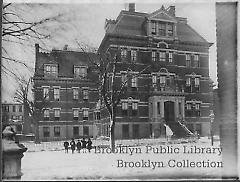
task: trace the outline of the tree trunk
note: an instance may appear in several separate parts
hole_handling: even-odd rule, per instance
[[[113,116],[110,121],[110,143],[112,152],[114,153],[115,149],[115,116]]]

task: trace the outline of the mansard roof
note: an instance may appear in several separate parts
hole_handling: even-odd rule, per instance
[[[93,62],[97,63],[97,55],[96,53],[88,52],[84,52],[65,50],[52,50],[52,51],[48,53],[40,52],[36,52],[36,56],[35,71],[36,74],[43,74],[43,65],[46,64],[57,64],[59,67],[59,74],[62,76],[69,76],[73,71],[73,67],[76,66],[85,66],[89,67],[89,66],[93,65]]]
[[[177,17],[173,16],[169,13],[164,8],[160,8],[160,9],[150,14],[138,12],[131,12],[124,10],[122,10],[116,20],[109,21],[106,25],[106,35],[110,35],[125,36],[123,35],[132,36],[137,36],[146,37],[147,35],[146,28],[146,24],[147,20],[156,18],[164,21],[175,22],[176,22],[177,27],[177,32],[178,40],[181,42],[189,42],[200,43],[209,44],[208,42],[187,23],[187,19],[182,17]]]

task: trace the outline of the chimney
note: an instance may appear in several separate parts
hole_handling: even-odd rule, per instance
[[[35,50],[37,54],[39,51],[39,44],[35,44]]]
[[[129,12],[135,12],[135,3],[129,3]]]
[[[169,6],[168,10],[169,9],[168,11],[169,13],[170,14],[175,17],[175,6]]]

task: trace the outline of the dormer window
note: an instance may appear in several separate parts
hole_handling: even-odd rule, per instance
[[[152,22],[151,26],[152,24],[152,35],[156,35],[157,33],[157,23],[156,22]]]
[[[159,35],[162,36],[166,36],[166,24],[164,23],[159,23],[158,28],[159,26]]]
[[[44,64],[44,73],[45,77],[50,77],[48,76],[53,77],[57,77],[58,73],[58,69],[56,64]]]
[[[74,66],[74,77],[77,78],[85,78],[87,75],[87,66]]]
[[[173,25],[172,24],[168,24],[167,27],[167,35],[169,36],[173,36]]]

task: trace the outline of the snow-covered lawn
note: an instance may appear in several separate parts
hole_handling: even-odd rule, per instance
[[[135,179],[147,179],[178,178],[220,178],[221,168],[211,167],[173,167],[177,161],[180,161],[179,166],[183,160],[191,162],[210,161],[221,162],[221,156],[218,151],[219,146],[219,142],[214,142],[215,153],[209,153],[200,154],[192,153],[183,153],[184,146],[188,151],[194,147],[203,148],[208,148],[209,152],[213,152],[213,148],[210,144],[210,141],[206,139],[202,139],[196,143],[187,143],[177,144],[177,142],[170,144],[164,144],[155,139],[156,140],[139,140],[134,142],[143,145],[137,145],[134,147],[124,148],[127,150],[113,154],[111,153],[101,153],[95,153],[95,150],[92,150],[91,153],[81,151],[81,153],[75,152],[73,155],[70,150],[69,153],[65,153],[62,149],[62,143],[58,145],[57,142],[51,142],[54,149],[54,147],[60,150],[53,151],[49,150],[41,151],[42,144],[35,147],[38,150],[27,151],[22,159],[22,171],[23,173],[22,180],[66,180],[71,179],[75,180],[88,179]],[[151,149],[155,147],[159,149],[161,148],[169,149],[169,153],[154,153]],[[27,148],[32,145],[32,149],[34,149],[34,143],[28,144]],[[135,151],[131,156],[130,150]],[[100,142],[100,144],[105,143],[101,141],[93,141],[96,142]],[[175,149],[175,154],[170,152],[170,148],[173,152]],[[126,167],[121,167],[125,164],[126,164]],[[126,145],[123,141],[119,141]],[[50,149],[45,146],[45,149]],[[94,145],[99,143],[93,143]],[[129,163],[124,163],[125,162],[131,162]]]

